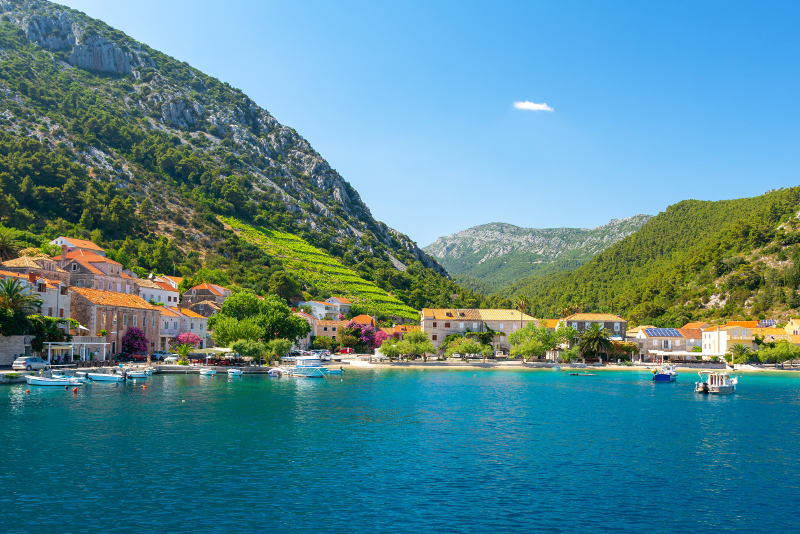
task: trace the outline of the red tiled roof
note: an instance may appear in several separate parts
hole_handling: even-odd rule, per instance
[[[84,250],[74,250],[66,254],[66,260],[75,259],[80,259],[94,263],[106,263],[118,266],[122,266],[120,263],[103,256]],[[51,259],[58,261],[63,259],[61,255],[57,255]]]
[[[347,299],[343,297],[331,297],[334,299],[338,301],[343,304],[351,304],[351,302]]]
[[[74,262],[79,264],[94,274],[99,274],[101,275],[106,274],[101,271],[92,265],[91,264],[91,263],[75,259]]]
[[[72,290],[81,295],[94,304],[120,307],[144,309],[161,311],[161,308],[151,305],[141,298],[137,296],[133,295],[89,288],[72,287]]]
[[[352,323],[353,322],[360,324],[365,324],[374,325],[376,320],[372,317],[368,315],[363,314],[357,316],[352,319]]]
[[[100,247],[92,242],[91,241],[73,238],[67,237],[62,237],[67,241],[76,247],[85,248],[96,250],[103,252],[106,251]]]
[[[214,284],[204,283],[193,287],[189,289],[194,290],[208,290],[213,294],[219,296],[224,296],[222,291],[227,289]]]
[[[733,326],[749,328],[758,328],[758,321],[728,321],[725,326]]]
[[[167,283],[163,282],[155,282],[158,286],[167,291],[174,292],[178,292],[178,290],[172,286]]]

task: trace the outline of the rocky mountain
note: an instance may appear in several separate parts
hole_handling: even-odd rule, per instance
[[[543,229],[523,228],[503,223],[492,223],[478,226],[447,236],[438,238],[434,243],[424,248],[425,252],[436,258],[451,274],[476,279],[482,285],[476,287],[499,289],[527,276],[574,269],[585,263],[595,255],[639,229],[653,217],[646,215],[637,215],[623,219],[615,219],[604,225],[590,229],[574,228],[555,228]]]
[[[63,232],[101,240],[113,252],[128,241],[129,268],[155,269],[150,248],[161,242],[174,269],[188,273],[199,268],[223,270],[230,283],[265,289],[252,272],[254,256],[239,257],[245,236],[220,220],[230,216],[245,223],[297,236],[354,269],[362,277],[412,307],[480,297],[463,291],[448,278],[445,269],[402,233],[375,219],[356,191],[296,130],[282,124],[244,93],[75,10],[41,0],[0,1],[0,98],[4,110],[0,119],[1,151],[8,159],[0,173],[0,218],[4,224],[42,234]],[[320,292],[299,271],[290,273],[312,297]],[[281,269],[280,258],[259,256],[269,270]]]

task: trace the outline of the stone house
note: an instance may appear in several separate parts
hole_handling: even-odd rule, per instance
[[[183,277],[167,276],[157,276],[152,278],[154,282],[160,283],[164,283],[172,287],[173,289],[177,290],[180,284],[183,280]]]
[[[232,291],[215,284],[204,283],[191,288],[184,293],[182,299],[182,305],[190,309],[194,304],[205,301],[210,301],[216,303],[219,307],[224,303],[225,299],[231,295]]]
[[[428,335],[433,345],[437,350],[448,335],[456,333],[463,334],[470,332],[485,332],[487,326],[497,333],[492,344],[494,349],[507,353],[511,348],[507,336],[528,324],[533,323],[538,326],[539,321],[533,317],[516,310],[504,309],[499,310],[485,309],[424,309],[421,312],[420,329]]]
[[[59,263],[60,267],[69,274],[69,283],[71,287],[83,287],[135,295],[136,291],[133,278],[122,272],[122,265],[111,259],[81,250],[70,252],[64,252],[55,258]]]
[[[161,316],[159,323],[159,339],[158,346],[159,350],[169,350],[175,337],[181,334],[188,333],[193,333],[199,336],[202,341],[196,348],[200,349],[205,348],[209,348],[210,344],[209,334],[207,330],[207,319],[187,308],[160,306],[159,308]]]
[[[590,328],[592,324],[599,324],[602,328],[611,332],[613,337],[617,337],[624,341],[627,335],[627,321],[618,316],[612,314],[598,313],[578,313],[567,317],[562,320],[564,325],[574,327],[580,335],[586,330]]]
[[[327,337],[336,341],[341,341],[341,330],[345,328],[349,321],[329,320],[317,320],[314,329],[314,337]]]
[[[221,310],[221,306],[213,301],[201,301],[186,307],[192,311],[206,318],[213,316]]]
[[[159,336],[161,313],[159,308],[151,305],[136,295],[119,293],[118,292],[81,287],[75,287],[70,291],[71,301],[71,317],[89,329],[89,334],[96,334],[103,330],[107,331],[104,341],[109,344],[111,354],[120,352],[122,339],[132,327],[141,329],[149,341],[150,351],[156,350],[156,346]]]
[[[640,329],[632,340],[636,342],[640,348],[639,359],[643,361],[652,361],[657,359],[656,351],[663,352],[686,352],[686,343],[682,333],[678,329],[649,327]]]
[[[33,273],[40,277],[52,280],[58,280],[69,286],[70,277],[68,273],[59,267],[59,263],[48,256],[43,254],[33,256],[21,256],[12,260],[7,261],[0,264],[3,270],[27,275]]]

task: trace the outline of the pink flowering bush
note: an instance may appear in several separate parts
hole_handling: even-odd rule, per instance
[[[379,329],[377,329],[371,325],[358,323],[351,321],[345,326],[345,334],[351,335],[357,339],[356,349],[360,351],[364,349],[374,349],[380,347],[384,340],[388,338],[387,334]]]
[[[143,331],[135,327],[131,327],[127,333],[122,339],[122,352],[128,354],[135,354],[146,353],[149,348],[149,342]]]
[[[197,334],[191,333],[183,333],[178,335],[175,339],[175,345],[190,345],[194,347],[198,346],[202,340]]]

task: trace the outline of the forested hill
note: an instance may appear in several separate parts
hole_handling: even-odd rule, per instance
[[[439,238],[423,249],[442,263],[451,275],[476,278],[475,286],[498,290],[528,276],[575,269],[598,253],[641,228],[652,217],[646,214],[616,220],[594,228],[549,228],[543,229],[523,228],[503,223],[492,223],[478,226]]]
[[[286,266],[264,248],[220,221],[222,217],[297,237],[334,258],[364,280],[414,309],[429,306],[480,304],[481,296],[462,289],[448,279],[445,270],[406,236],[374,219],[358,194],[294,129],[283,125],[241,91],[134,40],[119,31],[74,10],[43,1],[0,1],[0,101],[0,216],[3,224],[29,231],[28,241],[63,234],[95,239],[127,267],[136,270],[191,275],[198,272],[209,281],[267,291],[270,277],[279,271],[289,274],[305,296],[321,298],[330,291],[321,289],[299,268]]]
[[[506,298],[522,294],[529,296],[535,316],[555,317],[576,309],[591,311],[611,311],[629,318],[633,324],[653,324],[657,326],[681,326],[688,320],[759,317],[787,317],[795,314],[800,302],[800,238],[798,213],[800,209],[800,187],[765,193],[758,197],[714,202],[686,200],[672,206],[652,219],[640,230],[605,250],[575,271],[522,280],[504,291]]]

